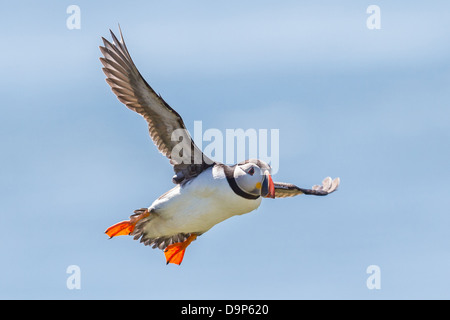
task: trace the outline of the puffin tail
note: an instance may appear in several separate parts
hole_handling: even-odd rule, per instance
[[[121,222],[115,224],[108,228],[105,232],[110,238],[110,239],[116,236],[126,235],[130,235],[133,232],[136,225],[140,220],[149,216],[150,212],[146,208],[142,208],[134,211],[136,213],[131,216],[130,215],[130,220],[121,221]]]

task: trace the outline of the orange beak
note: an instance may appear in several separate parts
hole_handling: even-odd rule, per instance
[[[273,181],[270,174],[267,171],[265,174],[265,177],[262,184],[261,192],[261,196],[268,198],[275,198],[275,189]]]

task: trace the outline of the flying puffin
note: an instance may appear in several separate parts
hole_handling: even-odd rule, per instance
[[[191,138],[180,115],[165,102],[150,86],[141,75],[133,62],[123,39],[122,33],[119,26],[120,42],[111,29],[112,43],[102,37],[104,45],[99,47],[104,57],[100,58],[107,82],[120,101],[129,108],[144,117],[148,124],[150,136],[159,151],[169,159],[175,173],[172,179],[176,186],[165,193],[153,202],[150,207],[136,210],[129,220],[116,223],[104,232],[111,238],[122,235],[130,235],[146,245],[164,250],[166,263],[181,264],[187,246],[199,236],[226,219],[253,211],[259,207],[263,198],[280,198],[291,197],[302,194],[323,196],[335,191],[340,183],[339,177],[333,180],[329,177],[325,178],[320,186],[316,185],[309,189],[304,189],[288,183],[273,182],[271,175],[271,167],[262,160],[252,159],[230,166],[212,160],[202,153]],[[182,133],[174,142],[172,135],[176,130]]]

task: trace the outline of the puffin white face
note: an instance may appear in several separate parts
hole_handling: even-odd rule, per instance
[[[253,163],[245,163],[247,164],[238,165],[234,172],[234,176],[236,183],[241,190],[252,195],[259,196],[275,198],[274,189],[274,185],[270,173],[270,166],[269,169],[264,169],[260,168],[257,164]]]

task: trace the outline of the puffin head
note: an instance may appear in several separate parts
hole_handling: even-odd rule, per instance
[[[234,178],[238,187],[243,191],[251,195],[260,196],[268,198],[275,198],[275,189],[274,184],[271,177],[271,167],[266,163],[260,160],[256,159],[252,159],[244,161],[238,164],[237,165],[234,171]]]

